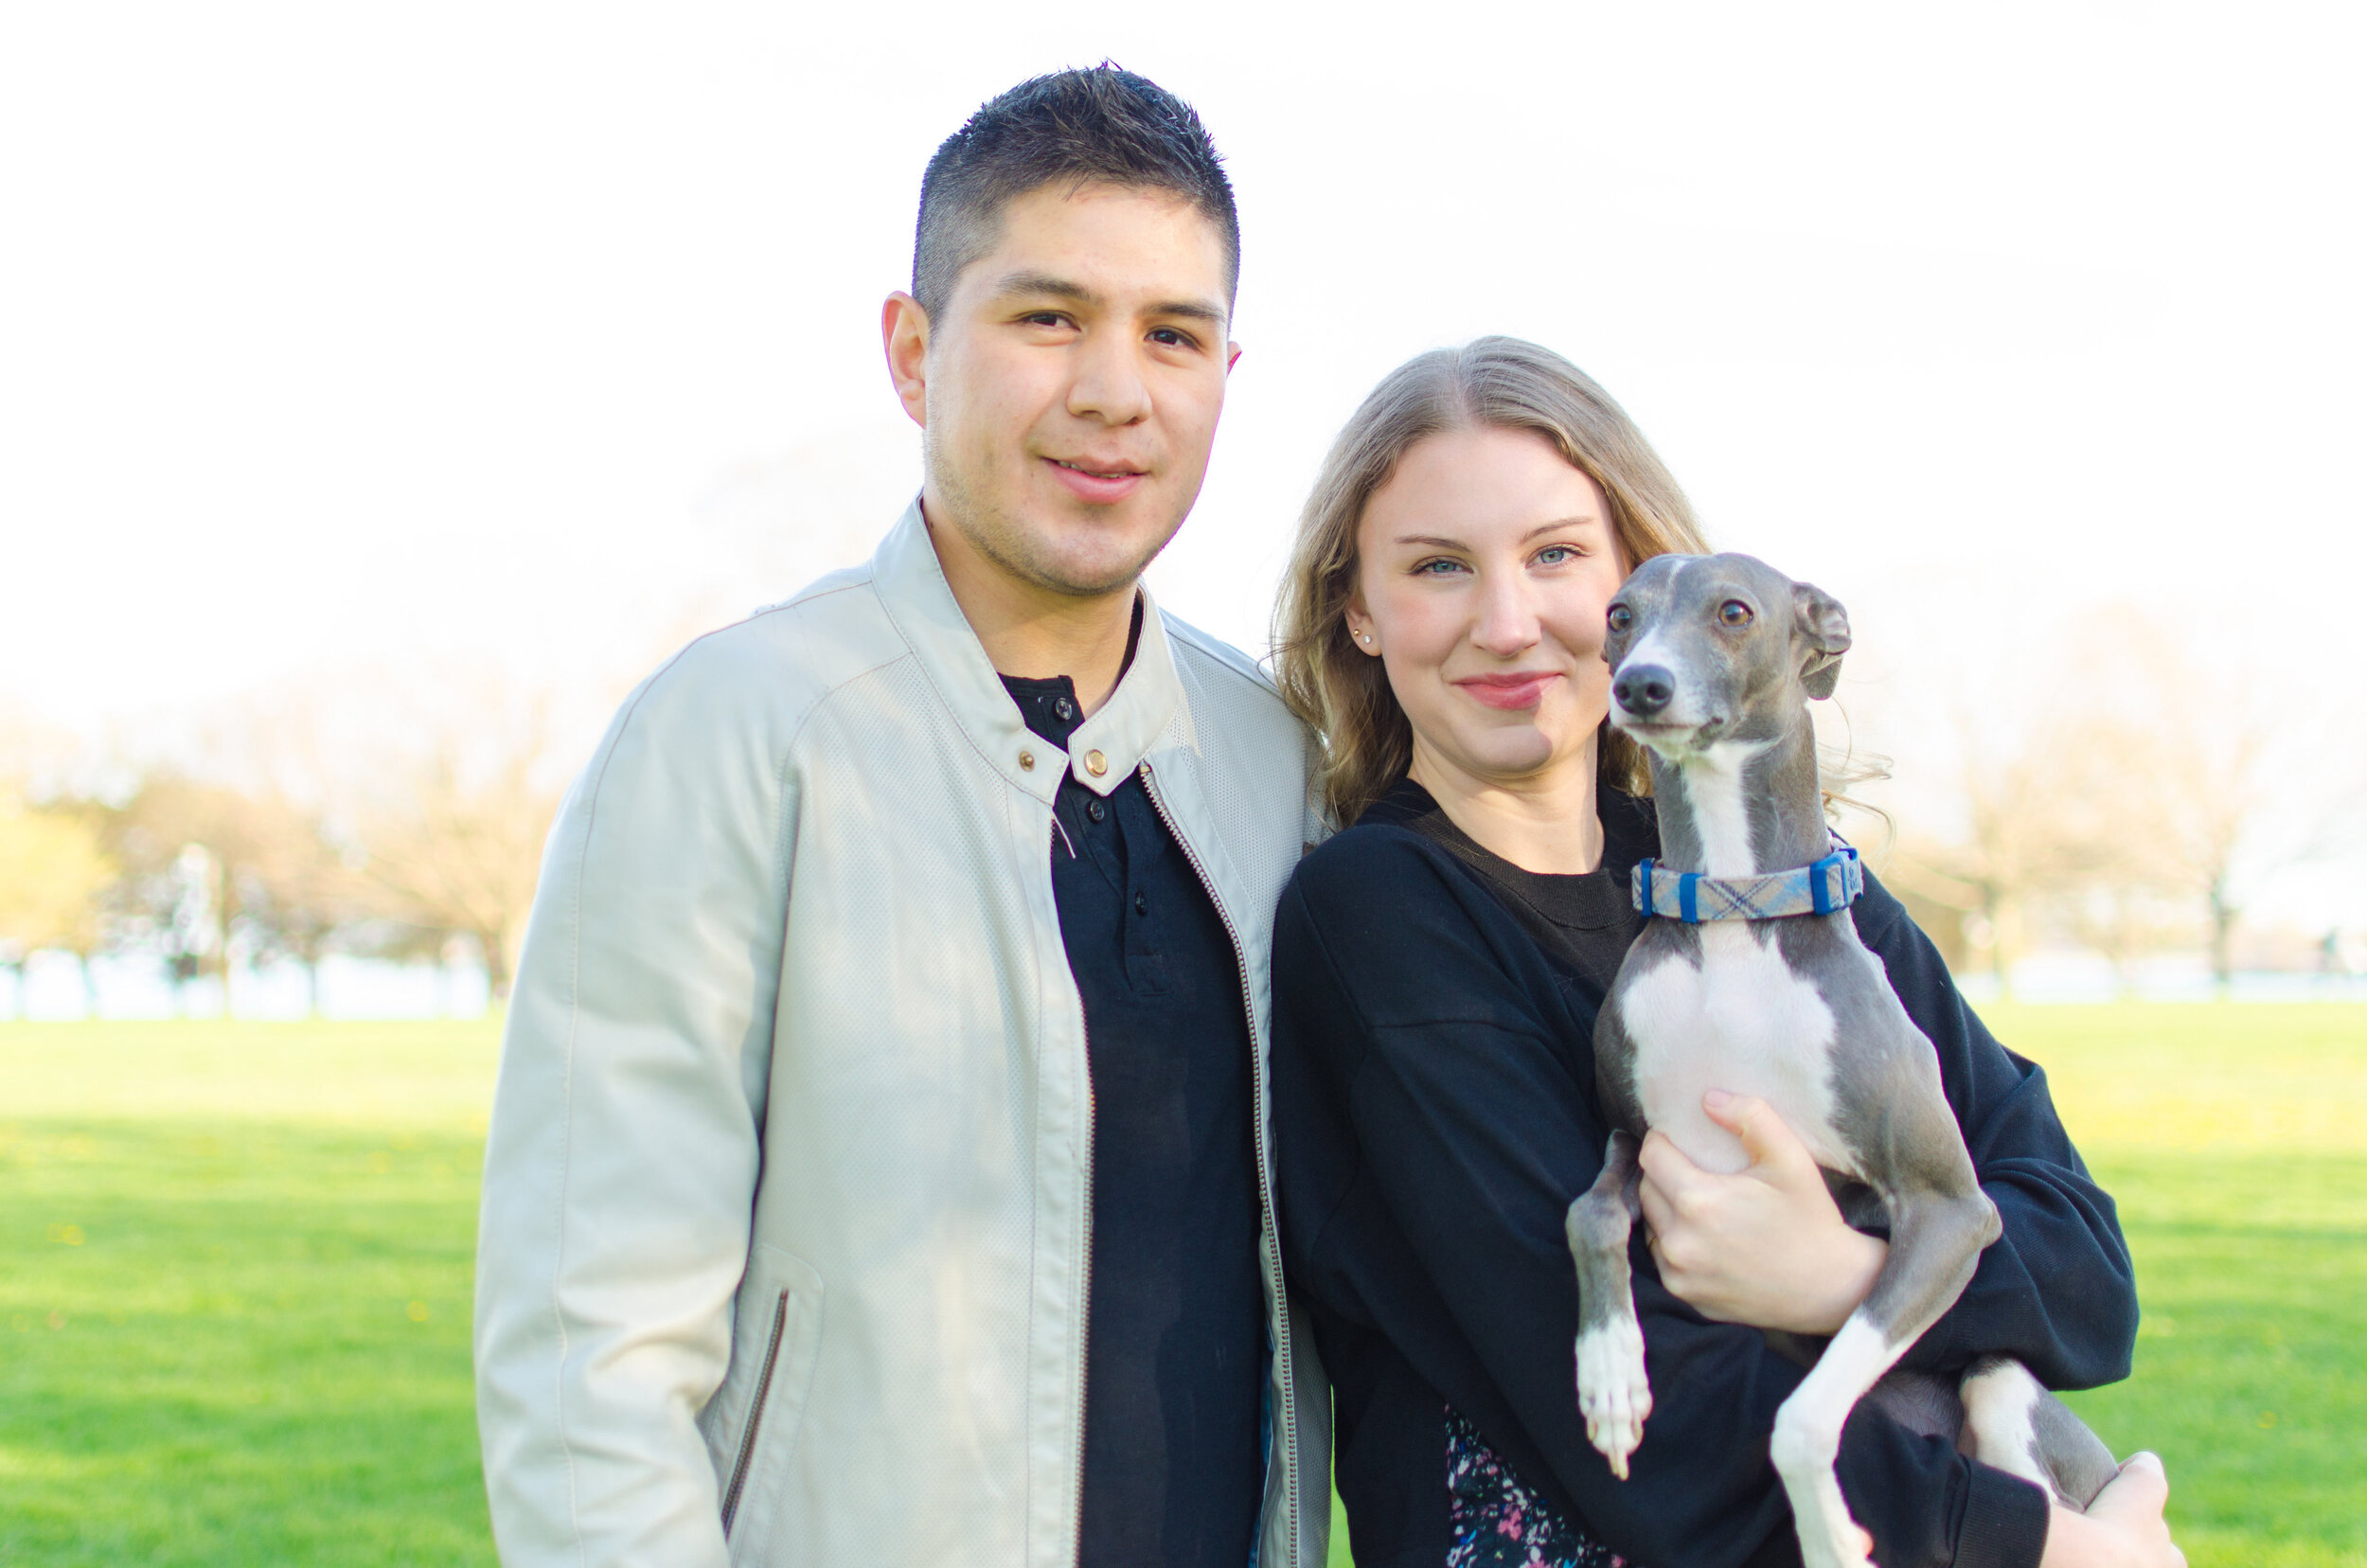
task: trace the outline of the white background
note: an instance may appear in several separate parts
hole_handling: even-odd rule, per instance
[[[2143,603],[2277,704],[2289,773],[2354,755],[2362,596],[2363,55],[2356,12],[2267,6],[1151,8],[247,4],[10,7],[0,26],[0,702],[121,745],[301,677],[384,664],[505,671],[610,700],[677,639],[863,554],[917,484],[917,440],[891,399],[878,351],[878,304],[906,278],[917,178],[930,151],[984,98],[1035,71],[1114,57],[1194,101],[1229,159],[1245,227],[1238,367],[1202,504],[1152,579],[1170,609],[1262,651],[1274,572],[1323,445],[1379,375],[1415,351],[1495,330],[1565,352],[1627,403],[1694,496],[1719,543],[1753,551],[1842,597],[1860,631],[1844,698],[1913,775],[1922,715],[1967,699],[2001,705],[2064,679],[2054,638],[2085,606]],[[2327,876],[2286,880],[2295,918],[2367,920],[2357,894]]]

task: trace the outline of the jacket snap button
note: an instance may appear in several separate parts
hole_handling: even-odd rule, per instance
[[[1102,751],[1096,749],[1088,752],[1085,760],[1088,772],[1097,777],[1104,775],[1108,770],[1107,758]]]
[[[1019,755],[1019,762],[1023,771],[1032,771],[1035,766],[1035,757],[1032,752],[1023,750]]]

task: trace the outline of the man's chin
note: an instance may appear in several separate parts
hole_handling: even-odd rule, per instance
[[[1131,588],[1181,526],[1182,515],[1166,516],[1174,496],[1137,493],[1117,507],[1086,506],[1064,491],[1052,495],[1028,488],[1020,495],[997,498],[984,487],[973,490],[952,481],[952,476],[933,474],[932,490],[944,515],[932,511],[932,521],[952,524],[977,553],[1010,578],[1041,591],[1077,598],[1101,598]]]
[[[1131,587],[1172,537],[1180,523],[1161,528],[1110,519],[1037,524],[1011,543],[1016,546],[1003,565],[1042,589],[1073,597],[1098,598]]]
[[[1051,562],[1032,562],[1018,573],[1039,588],[1063,596],[1081,598],[1099,598],[1135,587],[1156,552],[1130,563],[1113,567]]]

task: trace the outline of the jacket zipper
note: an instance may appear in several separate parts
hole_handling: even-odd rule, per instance
[[[752,1463],[784,1333],[791,1292],[783,1288],[777,1298],[769,1338],[749,1417],[722,1505],[721,1525],[725,1538],[729,1537]]]
[[[1297,1563],[1303,1506],[1293,1392],[1294,1388],[1287,1298],[1280,1266],[1278,1227],[1271,1185],[1266,1078],[1260,1049],[1251,977],[1237,928],[1196,850],[1181,830],[1161,795],[1148,760],[1139,767],[1147,793],[1159,816],[1201,883],[1232,943],[1252,1046],[1254,1140],[1264,1238],[1272,1240],[1272,1259],[1266,1272],[1274,1305],[1275,1354],[1282,1390],[1278,1414],[1284,1447],[1290,1522],[1289,1561]]]
[[[1080,992],[1078,1011],[1080,1040],[1084,1046],[1085,1103],[1080,1216],[1081,1255],[1075,1359],[1075,1402],[1073,1461],[1073,1563],[1081,1558],[1082,1541],[1083,1462],[1085,1455],[1088,1357],[1093,1269],[1094,1201],[1094,1161],[1095,1128],[1095,1100],[1092,1083],[1089,1025],[1085,1015]],[[1068,837],[1058,817],[1056,802],[1053,812],[1053,827],[1063,840]]]

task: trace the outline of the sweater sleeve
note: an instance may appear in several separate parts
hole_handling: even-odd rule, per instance
[[[796,804],[777,762],[783,751],[749,718],[745,637],[721,633],[695,643],[633,694],[553,826],[508,1014],[489,1130],[477,1254],[475,1365],[485,1471],[496,1546],[508,1568],[603,1568],[660,1561],[682,1568],[723,1568],[727,1559],[714,1464],[698,1421],[728,1368],[733,1303],[746,1269],[760,1154],[757,1127],[771,1049],[786,902],[786,832]]]
[[[1804,1375],[1752,1328],[1708,1322],[1662,1287],[1639,1235],[1631,1253],[1654,1407],[1624,1484],[1587,1441],[1573,1389],[1577,1287],[1562,1231],[1566,1206],[1598,1173],[1607,1134],[1567,1032],[1511,936],[1475,902],[1487,897],[1407,835],[1393,835],[1354,854],[1320,854],[1304,864],[1278,914],[1275,961],[1278,1043],[1317,1056],[1305,1080],[1344,1102],[1315,1111],[1344,1121],[1390,1225],[1382,1246],[1367,1232],[1336,1245],[1318,1235],[1313,1249],[1324,1274],[1353,1280],[1363,1309],[1419,1372],[1520,1468],[1539,1464],[1605,1545],[1652,1568],[1737,1565],[1785,1558],[1790,1548],[1790,1515],[1767,1452],[1774,1414]],[[1844,1492],[1885,1564],[2030,1568],[2044,1547],[2044,1495],[1862,1405],[1846,1423],[1838,1469]],[[1396,1276],[1386,1251],[1400,1245],[1411,1263]]]
[[[2000,1210],[2003,1235],[1983,1254],[1972,1281],[1958,1301],[1903,1359],[1906,1366],[1957,1372],[1981,1354],[2013,1355],[2049,1388],[2087,1388],[2124,1379],[2129,1373],[2138,1312],[2132,1264],[2111,1198],[2092,1181],[2054,1109],[2042,1069],[2002,1048],[1958,992],[1938,953],[1895,898],[1869,875],[1865,896],[1854,910],[1861,940],[1881,959],[1896,995],[1937,1051],[1945,1087],[1985,1191]]]

